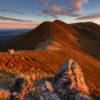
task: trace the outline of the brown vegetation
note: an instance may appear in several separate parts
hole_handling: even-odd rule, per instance
[[[6,52],[0,52],[0,70],[2,71],[6,71],[12,73],[29,73],[27,74],[41,73],[42,75],[42,72],[50,74],[50,75],[56,73],[59,68],[66,60],[71,58],[72,59],[78,62],[79,64],[82,68],[85,78],[85,80],[87,84],[90,88],[91,92],[94,96],[99,97],[100,95],[100,37],[100,26],[93,23],[81,23],[70,25],[63,22],[56,20],[58,21],[51,22],[47,22],[43,23],[38,27],[30,32],[23,35],[18,36],[13,38],[14,39],[9,40],[7,44],[2,47],[1,49],[6,49],[13,48],[16,50],[14,55],[12,55]],[[46,50],[47,47],[51,45],[53,45],[52,42],[53,41],[57,41],[60,45],[59,49],[56,51]],[[43,43],[48,39],[51,41],[44,45],[44,50],[37,50],[37,48],[40,43]]]

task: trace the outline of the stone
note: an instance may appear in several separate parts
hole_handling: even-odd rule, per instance
[[[43,92],[40,97],[40,100],[60,100],[60,99],[57,95],[56,93],[51,92],[47,91],[49,92]]]
[[[89,90],[85,82],[82,71],[79,65],[74,61],[70,59],[68,60],[64,63],[56,74],[54,78],[54,83],[53,85],[55,90],[62,99],[63,100],[91,100],[93,99],[88,96],[89,94]]]
[[[55,91],[54,90],[50,82],[46,81],[44,85],[44,86],[46,89],[47,90],[51,92]]]
[[[81,93],[77,93],[75,96],[75,100],[93,100],[88,96],[86,95]]]
[[[14,49],[10,49],[7,51],[11,54],[15,54],[15,53]]]
[[[29,85],[26,79],[22,78],[19,78],[15,80],[15,84],[11,87],[10,91],[11,93],[10,100],[18,100],[20,99],[18,98],[23,99],[25,94],[26,94],[29,89]]]
[[[40,95],[40,99],[38,100],[60,100],[56,93],[55,93],[51,83],[48,81],[47,81],[44,83],[39,85],[38,87],[38,91],[41,91]]]
[[[10,91],[12,92],[10,93],[14,92],[21,93],[22,91],[25,87],[25,85],[26,87],[28,83],[26,82],[28,81],[23,78],[19,78],[15,80],[15,83],[12,87]]]

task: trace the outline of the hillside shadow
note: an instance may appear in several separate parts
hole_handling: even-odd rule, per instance
[[[99,41],[94,40],[90,38],[83,35],[78,35],[74,34],[74,36],[76,36],[78,40],[76,41],[83,47],[81,48],[84,53],[85,50],[86,53],[99,60],[100,60],[100,45]]]
[[[94,57],[99,60],[100,60],[100,45],[99,41],[97,41],[88,37],[85,36],[81,34],[82,35],[77,34],[73,34],[76,38],[77,36],[77,42],[82,46],[81,50],[84,52],[85,52],[93,57]],[[30,47],[26,46],[26,48],[20,47],[19,48],[15,47],[9,47],[9,49],[20,50],[36,50],[36,48],[38,44],[35,40],[34,46]],[[0,52],[8,52],[8,47],[3,48],[5,49],[0,49]],[[78,48],[81,49],[78,47],[77,46],[76,44],[76,48],[74,45],[74,49],[78,50]],[[45,39],[41,41],[41,42],[45,41]],[[30,44],[25,44],[28,45]],[[73,45],[75,44],[70,44]]]

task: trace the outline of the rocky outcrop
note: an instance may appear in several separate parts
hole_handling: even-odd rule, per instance
[[[83,74],[81,69],[79,65],[74,61],[70,59],[71,60],[66,61],[65,64],[64,63],[56,74],[55,77],[54,77],[52,82],[46,81],[45,81],[41,83],[41,82],[35,85],[33,91],[29,92],[29,87],[27,81],[23,79],[17,79],[14,86],[13,87],[11,91],[13,93],[17,93],[21,94],[21,98],[22,96],[24,97],[20,99],[23,100],[94,100],[88,95],[90,95],[89,90],[84,80]]]
[[[23,78],[19,78],[15,80],[15,84],[14,85],[10,90],[11,93],[10,100],[19,100],[19,99],[23,100],[24,97],[27,92],[29,91],[30,87],[27,80]]]
[[[38,91],[42,92],[41,93],[40,95],[40,99],[38,100],[60,100],[56,93],[55,92],[53,88],[51,83],[47,81],[44,83],[39,85],[38,87]]]
[[[19,78],[15,80],[15,84],[14,85],[11,89],[12,90],[10,90],[12,94],[12,92],[16,92],[20,93],[23,89],[24,87],[25,89],[25,85],[26,87],[28,83],[27,82],[24,78]]]
[[[89,94],[89,90],[84,80],[83,74],[81,69],[79,65],[74,61],[70,59],[71,60],[66,61],[61,67],[60,69],[56,74],[54,78],[54,85],[53,85],[56,92],[60,96],[61,100],[93,100],[88,96]]]

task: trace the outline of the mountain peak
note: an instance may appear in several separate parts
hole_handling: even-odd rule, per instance
[[[53,23],[62,24],[68,24],[60,20],[56,20],[52,22],[55,22]]]
[[[53,21],[55,22],[64,22],[62,21],[57,19],[55,20]]]
[[[13,48],[18,50],[21,49],[19,50],[33,49],[38,48],[36,47],[42,43],[46,42],[46,40],[50,40],[51,42],[51,40],[56,41],[62,41],[66,42],[66,43],[70,41],[70,44],[73,40],[74,44],[75,44],[78,37],[76,37],[76,33],[78,35],[82,33],[83,35],[84,31],[83,28],[82,30],[80,26],[84,27],[85,27],[85,24],[79,24],[79,23],[74,25],[73,23],[73,25],[69,24],[66,24],[65,22],[58,20],[56,20],[52,22],[48,21],[41,23],[38,27],[31,31],[26,33],[27,34],[24,34],[17,36],[14,38],[9,40],[10,42],[7,41],[5,45],[1,47],[3,47],[3,49],[4,49],[8,48],[6,49]],[[89,33],[90,34],[92,34],[93,31],[93,36],[91,37],[94,37],[94,32],[95,34],[94,30],[88,31],[91,27],[88,24],[88,29],[87,27],[85,28],[84,28],[86,32],[84,33],[88,33],[86,35]],[[96,30],[100,31],[98,29],[100,28],[96,27]],[[97,35],[95,35],[95,38],[97,38]],[[75,26],[79,26],[80,27],[77,27]],[[82,31],[79,31],[80,30]],[[26,45],[27,44],[29,45]]]

